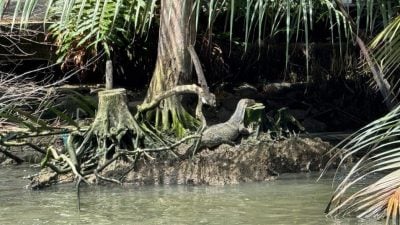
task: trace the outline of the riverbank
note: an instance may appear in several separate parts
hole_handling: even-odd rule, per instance
[[[136,167],[132,169],[132,163],[121,160],[115,162],[102,172],[101,176],[114,178],[123,181],[123,183],[140,185],[155,184],[184,184],[197,185],[202,184],[215,185],[234,184],[244,182],[253,182],[270,180],[282,173],[292,173],[321,170],[330,156],[325,154],[333,146],[323,141],[317,137],[327,132],[342,130],[348,132],[358,127],[350,122],[355,120],[353,114],[357,114],[349,103],[348,98],[339,100],[339,96],[327,97],[322,101],[322,90],[313,88],[302,84],[291,85],[283,83],[277,83],[257,88],[248,85],[232,89],[230,93],[228,88],[217,92],[218,103],[216,108],[205,108],[204,112],[209,125],[226,121],[232,113],[237,102],[242,98],[253,98],[262,103],[266,106],[266,125],[265,130],[281,134],[272,138],[266,134],[262,135],[257,141],[244,139],[235,146],[222,145],[215,149],[202,151],[193,158],[185,160],[175,159],[166,160],[158,157],[154,160],[144,159],[138,162]],[[56,183],[72,182],[75,177],[71,174],[59,176],[47,169],[32,181],[32,188],[41,188]],[[12,149],[12,153],[29,163],[39,163],[44,156],[28,147],[16,147]],[[134,108],[144,97],[144,91],[128,91],[129,107]],[[75,104],[63,98],[59,100],[65,108],[59,110],[72,114],[76,109],[67,108]],[[74,90],[82,92],[86,97],[96,99],[96,94],[89,95],[89,89],[85,87],[81,90],[76,87],[70,87]],[[14,160],[8,159],[0,153],[0,163],[7,164],[12,164]],[[319,132],[316,138],[308,138],[309,134],[304,133],[304,129],[308,132]],[[328,105],[337,102],[341,102],[341,111],[334,105]],[[187,149],[188,145],[181,145],[180,149]],[[90,177],[90,181],[95,182],[95,177]],[[189,105],[194,99],[188,98]],[[301,135],[293,137],[294,132]]]
[[[100,175],[103,178],[120,180],[123,184],[144,185],[165,185],[175,184],[198,185],[222,185],[264,181],[272,180],[281,173],[291,173],[315,171],[320,171],[330,157],[326,154],[332,146],[328,143],[322,141],[318,138],[303,138],[295,137],[278,141],[267,140],[265,136],[255,140],[243,140],[241,144],[236,146],[232,146],[224,144],[213,150],[205,150],[197,154],[193,158],[184,160],[174,159],[165,160],[159,159],[150,160],[148,159],[142,159],[138,162],[136,167],[132,169],[132,163],[121,159],[114,162],[105,169]],[[31,188],[38,189],[54,184],[74,182],[74,176],[71,172],[70,174],[59,175],[49,169],[45,169],[40,172],[38,176],[33,177],[31,184]],[[86,178],[90,183],[103,183],[108,182],[93,175]],[[186,148],[189,146],[183,145],[178,148]]]

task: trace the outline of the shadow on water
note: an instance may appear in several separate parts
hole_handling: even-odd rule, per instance
[[[324,178],[321,182],[315,183],[318,174],[289,174],[281,176],[276,181],[214,187],[206,186],[166,186],[122,187],[118,186],[98,187],[83,187],[81,194],[81,205],[82,209],[79,213],[76,207],[76,195],[73,185],[60,185],[41,191],[31,191],[23,188],[28,182],[21,177],[34,173],[33,169],[27,167],[7,168],[0,168],[0,224],[268,224],[275,225],[298,224],[311,225],[315,224],[336,225],[352,224],[356,225],[369,224],[381,224],[385,222],[365,221],[348,218],[334,219],[325,217],[323,213],[331,192],[331,178]]]

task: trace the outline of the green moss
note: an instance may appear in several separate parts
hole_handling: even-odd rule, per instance
[[[265,106],[261,103],[257,103],[253,105],[246,108],[245,114],[244,121],[245,126],[249,126],[248,125],[253,123],[260,124],[263,122],[263,116],[265,112]]]
[[[200,125],[200,121],[187,112],[182,106],[176,97],[170,97],[172,98],[165,99],[163,103],[162,107],[158,107],[153,110],[146,113],[146,118],[151,122],[153,122],[154,126],[159,130],[163,132],[169,132],[173,133],[178,137],[184,137],[187,133],[188,130],[193,130],[197,129]]]

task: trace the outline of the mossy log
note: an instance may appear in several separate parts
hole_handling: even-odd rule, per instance
[[[265,121],[264,117],[265,113],[265,106],[261,103],[257,103],[255,104],[247,107],[245,111],[244,120],[244,126],[246,127],[250,127],[256,132],[253,132],[251,136],[255,138],[257,138],[260,132],[260,129]]]

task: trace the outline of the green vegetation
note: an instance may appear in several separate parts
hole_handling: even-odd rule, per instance
[[[335,154],[331,161],[331,163],[340,156],[342,164],[352,156],[362,153],[363,156],[359,159],[347,175],[340,183],[336,189],[329,205],[333,208],[329,212],[330,215],[357,213],[358,217],[371,218],[381,218],[386,217],[386,224],[398,224],[399,218],[399,195],[400,181],[399,170],[400,166],[399,161],[399,150],[398,131],[400,126],[399,121],[399,114],[400,108],[397,106],[391,110],[388,114],[368,124],[332,150]],[[393,85],[391,90],[397,97],[398,83],[398,77],[396,77],[396,73],[399,63],[399,52],[395,46],[398,45],[399,33],[398,34],[399,16],[390,19],[389,23],[375,38],[370,44],[370,48],[377,62],[379,62],[379,68],[385,76]],[[363,179],[374,174],[382,174],[380,179],[369,185],[354,193],[349,190]]]
[[[159,28],[159,35],[155,68],[142,106],[155,105],[143,111],[139,110],[134,117],[128,109],[125,91],[118,89],[99,92],[100,100],[96,118],[90,126],[80,126],[67,114],[58,110],[54,103],[58,85],[41,85],[29,86],[29,82],[22,82],[24,89],[32,91],[23,93],[2,91],[16,84],[12,75],[8,74],[0,82],[0,113],[2,120],[15,129],[0,134],[0,142],[3,146],[28,145],[41,152],[47,153],[43,164],[60,173],[72,171],[78,178],[78,184],[87,174],[94,174],[99,179],[119,182],[114,179],[102,177],[99,173],[115,160],[124,156],[133,164],[142,156],[152,158],[148,153],[166,151],[173,156],[180,156],[172,148],[189,139],[199,139],[206,126],[202,110],[203,104],[215,105],[215,97],[210,91],[195,51],[189,52],[197,43],[200,35],[212,49],[212,38],[225,37],[229,42],[230,47],[239,45],[244,55],[257,46],[260,52],[276,43],[285,45],[285,70],[282,74],[289,74],[292,60],[291,45],[304,44],[303,52],[306,77],[305,83],[318,82],[312,77],[310,61],[312,43],[321,41],[321,37],[316,37],[315,27],[323,25],[330,34],[329,41],[343,60],[338,63],[349,64],[353,55],[350,50],[355,42],[363,55],[362,65],[380,91],[388,108],[393,109],[390,113],[366,126],[332,151],[336,157],[342,156],[342,163],[352,155],[362,152],[362,156],[332,195],[330,215],[356,212],[360,217],[386,216],[388,224],[399,219],[400,186],[398,141],[399,115],[400,108],[391,106],[396,105],[399,88],[398,75],[400,37],[399,33],[400,19],[398,12],[400,6],[398,1],[371,1],[355,0],[353,5],[343,5],[341,1],[317,0],[178,0],[174,1],[114,0],[49,0],[44,18],[44,24],[51,23],[45,31],[56,46],[57,61],[63,69],[84,68],[91,59],[100,55],[105,58],[97,62],[98,66],[115,59],[114,51],[117,47],[128,48],[140,38],[145,39],[151,29]],[[9,32],[24,31],[37,4],[36,0],[16,0]],[[55,152],[50,143],[44,148],[22,140],[28,137],[60,134],[69,133],[68,151],[63,153]],[[343,199],[348,190],[364,177],[377,172],[390,172],[375,183]],[[185,105],[180,95],[189,93],[199,95],[196,110],[190,110],[190,105]],[[0,0],[0,18],[8,11],[9,3]],[[43,119],[43,112],[50,111],[59,119]],[[13,98],[23,96],[24,104],[10,102],[10,94]],[[251,117],[260,122],[258,107]],[[64,126],[55,126],[54,121],[62,120]],[[88,105],[83,98],[79,97],[81,105]],[[191,74],[194,65],[197,79]],[[90,105],[88,112],[94,109]],[[192,87],[193,80],[198,80]]]
[[[136,35],[143,35],[149,28],[152,20],[155,1],[151,1],[119,0],[115,1],[107,0],[100,0],[60,1],[54,0],[49,2],[45,20],[54,21],[48,29],[49,34],[53,37],[55,43],[58,47],[56,52],[58,57],[57,62],[62,62],[64,68],[69,62],[72,66],[84,66],[88,58],[92,57],[103,51],[108,59],[112,56],[113,46],[118,46],[125,47],[134,39]]]

